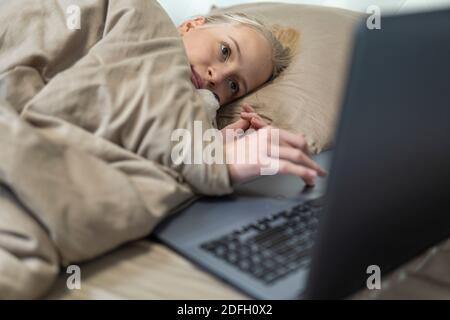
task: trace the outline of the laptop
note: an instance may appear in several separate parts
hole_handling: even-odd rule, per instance
[[[315,187],[307,187],[296,177],[282,175],[262,177],[239,187],[232,195],[224,197],[202,198],[189,207],[163,221],[154,232],[155,237],[203,268],[254,298],[261,299],[338,299],[348,297],[361,288],[365,287],[369,276],[368,268],[375,265],[381,271],[381,280],[394,269],[450,235],[450,10],[382,17],[382,30],[368,30],[364,21],[356,28],[352,60],[349,71],[333,148],[316,156],[315,160],[329,171],[328,178],[318,178]]]

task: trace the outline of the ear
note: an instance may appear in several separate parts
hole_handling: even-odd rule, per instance
[[[197,17],[195,17],[195,18],[184,21],[178,28],[180,35],[182,35],[187,32],[195,28],[195,27],[203,25],[205,22],[205,18],[201,16]]]

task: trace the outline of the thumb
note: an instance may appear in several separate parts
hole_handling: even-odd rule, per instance
[[[242,106],[242,108],[243,108],[245,112],[254,113],[255,113],[255,111],[253,107],[249,104],[248,103],[244,103]]]
[[[247,120],[241,118],[235,122],[223,128],[222,130],[228,129],[237,130],[235,129],[240,129],[245,130],[249,128],[250,124],[251,123]]]

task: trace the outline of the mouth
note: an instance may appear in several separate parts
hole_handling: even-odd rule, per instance
[[[194,69],[192,65],[191,66],[191,72],[192,70],[191,80],[194,85],[197,89],[199,89],[203,88],[203,82],[201,78]]]

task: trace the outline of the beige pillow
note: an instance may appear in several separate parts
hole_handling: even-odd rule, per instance
[[[277,126],[281,128],[305,134],[309,145],[310,152],[317,153],[330,146],[333,140],[335,120],[339,109],[342,90],[345,85],[347,66],[351,52],[354,26],[363,17],[361,13],[335,8],[319,6],[292,4],[270,3],[254,3],[222,8],[213,8],[210,13],[227,12],[241,12],[253,15],[262,20],[271,24],[276,23],[297,29],[300,33],[299,45],[296,57],[291,64],[280,76],[249,95],[221,108],[218,113],[218,124],[220,128],[238,119],[242,102],[247,102],[253,105],[257,112]]]

